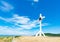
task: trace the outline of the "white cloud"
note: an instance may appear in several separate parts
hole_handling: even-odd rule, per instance
[[[48,23],[42,23],[42,26],[47,26],[51,24]]]
[[[8,22],[12,23],[16,26],[20,26],[18,27],[26,29],[31,29],[35,27],[38,27],[39,25],[38,26],[39,22],[38,20],[33,20],[33,21],[29,18],[24,16],[20,16],[16,14],[15,15],[14,14],[12,18],[6,18],[0,17],[0,19],[5,21]],[[50,24],[47,23],[43,23],[42,26],[46,26]]]
[[[39,27],[39,21],[37,20],[32,20],[29,18],[24,16],[20,16],[16,14],[14,14],[13,17],[9,18],[6,18],[0,17],[0,20],[2,20],[8,23],[10,23],[14,24],[13,27],[7,26],[0,26],[0,34],[3,33],[4,34],[5,33],[11,35],[9,34],[15,34],[13,35],[20,34],[24,34],[29,35],[28,34],[31,35],[32,32],[24,31],[23,30],[28,30]],[[50,24],[47,23],[43,23],[42,26],[46,26]],[[21,31],[22,30],[22,33]],[[12,32],[13,33],[11,33],[11,32]],[[29,33],[30,33],[31,34],[29,34]],[[26,33],[27,33],[27,34],[26,34]]]
[[[13,22],[14,22],[22,24],[26,24],[31,20],[28,18],[23,16],[19,16],[15,14],[13,17]]]
[[[56,33],[54,34],[60,34],[60,26],[49,26],[51,27],[46,27],[46,30],[44,30],[46,34],[47,33],[54,33],[52,34]]]
[[[8,3],[4,1],[1,1],[2,6],[1,4],[0,6],[0,10],[5,11],[10,11],[14,9],[14,7]]]
[[[33,29],[31,28],[36,27],[35,24],[29,24],[25,25],[18,25],[22,28],[27,29]]]
[[[33,0],[34,2],[38,2],[40,0]]]
[[[12,27],[4,26],[0,26],[0,35],[28,35],[30,33],[31,36],[31,33],[27,31],[20,31],[18,27],[18,29],[13,29]]]

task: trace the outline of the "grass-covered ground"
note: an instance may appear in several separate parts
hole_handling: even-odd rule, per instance
[[[56,37],[60,37],[60,34],[55,34],[49,33],[45,33],[46,36],[51,36]]]
[[[4,36],[5,35],[0,35],[0,42],[12,42],[13,38],[17,38],[21,36],[13,36],[9,35],[11,36],[6,35]]]
[[[12,42],[12,38],[13,40],[12,36],[0,36],[0,42]]]

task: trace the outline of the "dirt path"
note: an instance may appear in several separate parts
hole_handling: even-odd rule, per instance
[[[35,37],[29,36],[31,37],[27,36],[25,37],[21,37],[15,38],[14,37],[13,42],[60,42],[60,37]]]

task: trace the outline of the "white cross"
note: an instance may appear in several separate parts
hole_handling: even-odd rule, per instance
[[[46,17],[41,15],[43,14],[40,13],[40,18],[42,19]]]
[[[43,36],[41,35],[45,36],[45,35],[42,31],[42,19],[46,17],[44,15],[43,17],[41,13],[39,18],[40,18],[39,24],[40,22],[40,29],[38,33],[37,32],[36,36],[40,35],[38,36]]]

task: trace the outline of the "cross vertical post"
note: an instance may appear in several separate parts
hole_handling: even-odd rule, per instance
[[[41,15],[43,14],[40,14],[39,20],[40,28],[39,32],[35,35],[38,36],[45,36],[45,35],[42,31],[42,22],[43,18],[44,18],[46,17]]]

